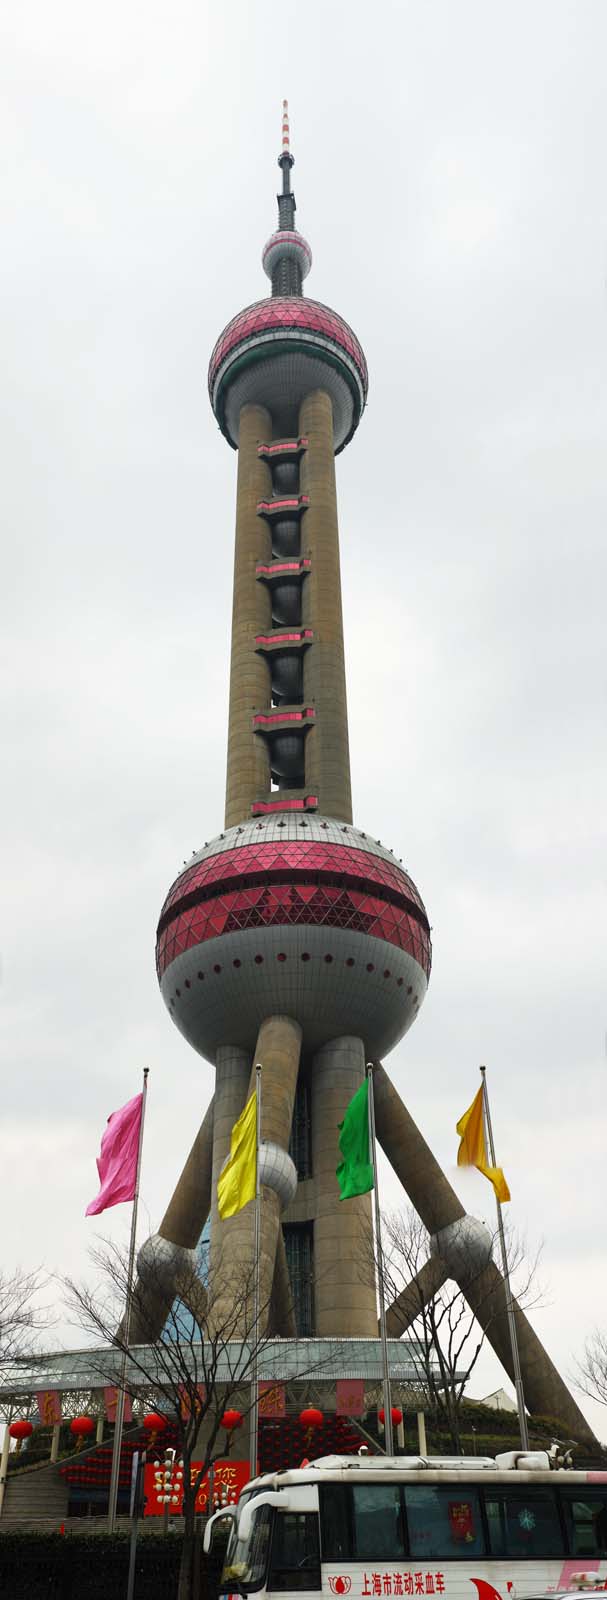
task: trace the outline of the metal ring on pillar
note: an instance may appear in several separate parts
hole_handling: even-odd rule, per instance
[[[294,1198],[297,1188],[297,1174],[295,1166],[289,1154],[277,1144],[263,1141],[259,1151],[259,1175],[261,1184],[271,1189],[277,1194],[284,1210]]]
[[[487,1267],[492,1257],[492,1237],[488,1228],[479,1220],[467,1214],[438,1231],[430,1240],[430,1256],[444,1261],[451,1275],[459,1282],[469,1280],[475,1277]]]
[[[186,1279],[198,1274],[197,1252],[193,1249],[177,1245],[157,1233],[146,1239],[138,1254],[137,1267],[142,1283],[158,1288],[167,1293],[174,1293],[180,1279]]]

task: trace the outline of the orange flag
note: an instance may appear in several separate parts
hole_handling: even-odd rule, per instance
[[[482,1084],[471,1105],[456,1124],[456,1130],[461,1140],[457,1157],[458,1166],[474,1166],[492,1183],[497,1200],[503,1203],[511,1200],[510,1192],[502,1168],[489,1166],[485,1139],[483,1109],[483,1089]]]

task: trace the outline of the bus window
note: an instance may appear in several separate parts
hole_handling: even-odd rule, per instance
[[[354,1560],[372,1560],[401,1561],[406,1554],[400,1488],[398,1484],[359,1484],[351,1487],[354,1540]]]
[[[408,1485],[404,1488],[409,1540],[409,1552],[412,1559],[423,1560],[467,1560],[474,1556],[484,1556],[484,1540],[478,1493],[474,1488],[466,1486]]]
[[[321,1589],[320,1560],[317,1513],[304,1512],[279,1512],[275,1516],[269,1581],[268,1586],[271,1591],[304,1590]]]
[[[350,1491],[346,1485],[335,1482],[328,1482],[320,1486],[319,1492],[320,1498],[322,1555],[324,1561],[340,1561],[351,1560],[353,1556]]]
[[[547,1490],[542,1492],[531,1487],[517,1492],[487,1489],[485,1497],[490,1553],[492,1557],[521,1559],[558,1558],[564,1554],[563,1538],[554,1494]]]
[[[571,1556],[602,1558],[607,1557],[607,1498],[604,1492],[596,1493],[592,1491],[580,1495],[579,1491],[564,1490],[562,1496],[568,1535],[569,1552]]]

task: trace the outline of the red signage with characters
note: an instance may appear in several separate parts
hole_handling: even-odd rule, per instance
[[[196,1496],[195,1507],[196,1513],[206,1514],[210,1510],[215,1510],[222,1504],[235,1504],[250,1476],[250,1464],[244,1460],[216,1461],[211,1474],[207,1473],[202,1480]],[[167,1508],[170,1517],[181,1516],[183,1504],[183,1464],[176,1459],[169,1471],[163,1461],[146,1464],[144,1475],[145,1516],[162,1516]],[[196,1480],[201,1466],[200,1462],[192,1462],[190,1468],[192,1483]],[[209,1506],[209,1479],[212,1475],[212,1505]]]

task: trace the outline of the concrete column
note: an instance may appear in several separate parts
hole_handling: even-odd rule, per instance
[[[426,1228],[431,1235],[465,1215],[465,1210],[426,1143],[381,1064],[374,1063],[374,1101],[377,1138]]]
[[[230,1152],[231,1132],[243,1109],[247,1098],[250,1072],[250,1054],[246,1051],[234,1046],[220,1046],[217,1051],[211,1201],[210,1290],[212,1306],[221,1291],[220,1285],[225,1276],[225,1263],[230,1257],[235,1233],[240,1234],[239,1216],[222,1221],[218,1214],[217,1187],[222,1167]],[[252,1249],[253,1227],[252,1217],[247,1223]],[[243,1214],[249,1219],[250,1206]]]
[[[422,1309],[438,1292],[449,1275],[447,1265],[439,1258],[430,1258],[386,1310],[386,1329],[389,1337],[401,1338],[421,1314]]]
[[[214,1111],[215,1101],[211,1101],[159,1228],[161,1236],[177,1245],[189,1248],[196,1248],[210,1209],[212,1160],[214,1129]]]
[[[245,405],[240,414],[231,652],[225,825],[229,827],[249,819],[251,805],[257,793],[270,790],[270,767],[267,741],[252,732],[253,710],[266,708],[270,703],[270,670],[266,659],[255,651],[255,635],[271,628],[271,598],[268,586],[255,580],[256,564],[271,561],[271,535],[265,520],[257,515],[257,501],[272,496],[271,468],[257,456],[257,444],[271,438],[270,414],[261,406]]]
[[[263,1022],[258,1035],[251,1074],[250,1091],[255,1087],[255,1067],[258,1062],[262,1065],[262,1103],[261,1140],[277,1144],[287,1152],[290,1139],[302,1040],[302,1028],[293,1018],[274,1015]],[[283,1309],[286,1315],[285,1288],[280,1266],[287,1268],[281,1226],[282,1204],[276,1193],[264,1186],[262,1190],[260,1241],[260,1284],[261,1332],[265,1331],[269,1317],[273,1288],[276,1295],[275,1269],[278,1258],[279,1285],[282,1281]]]
[[[311,555],[311,569],[302,586],[302,624],[313,629],[314,641],[304,655],[304,704],[316,708],[316,722],[305,737],[305,792],[317,794],[321,813],[351,823],[352,813],[341,590],[332,406],[329,396],[319,389],[306,397],[299,412],[299,432],[310,440],[300,462],[300,492],[309,495],[310,503],[302,522],[302,555]]]
[[[360,1336],[377,1337],[377,1308],[375,1288],[370,1278],[365,1252],[372,1234],[372,1196],[368,1194],[340,1203],[336,1172],[339,1159],[337,1130],[348,1104],[364,1077],[365,1053],[362,1040],[343,1036],[324,1046],[314,1057],[311,1076],[312,1166],[316,1195],[316,1208],[314,1224],[314,1271],[315,1331],[318,1336]]]
[[[290,1284],[284,1237],[281,1224],[279,1225],[270,1311],[269,1334],[273,1336],[295,1338],[297,1334],[294,1303]]]
[[[290,1017],[274,1016],[263,1021],[259,1032],[244,1101],[256,1086],[255,1063],[262,1064],[262,1111],[261,1138],[288,1150],[301,1046],[301,1027]],[[221,1242],[221,1259],[212,1253],[213,1288],[212,1293],[214,1319],[218,1324],[234,1318],[237,1307],[240,1312],[239,1322],[243,1333],[252,1321],[254,1249],[254,1207],[248,1204],[241,1212],[219,1225]],[[260,1333],[264,1333],[269,1319],[281,1218],[281,1202],[275,1192],[263,1185],[261,1194],[260,1245]],[[214,1178],[214,1198],[216,1194],[216,1182]]]

